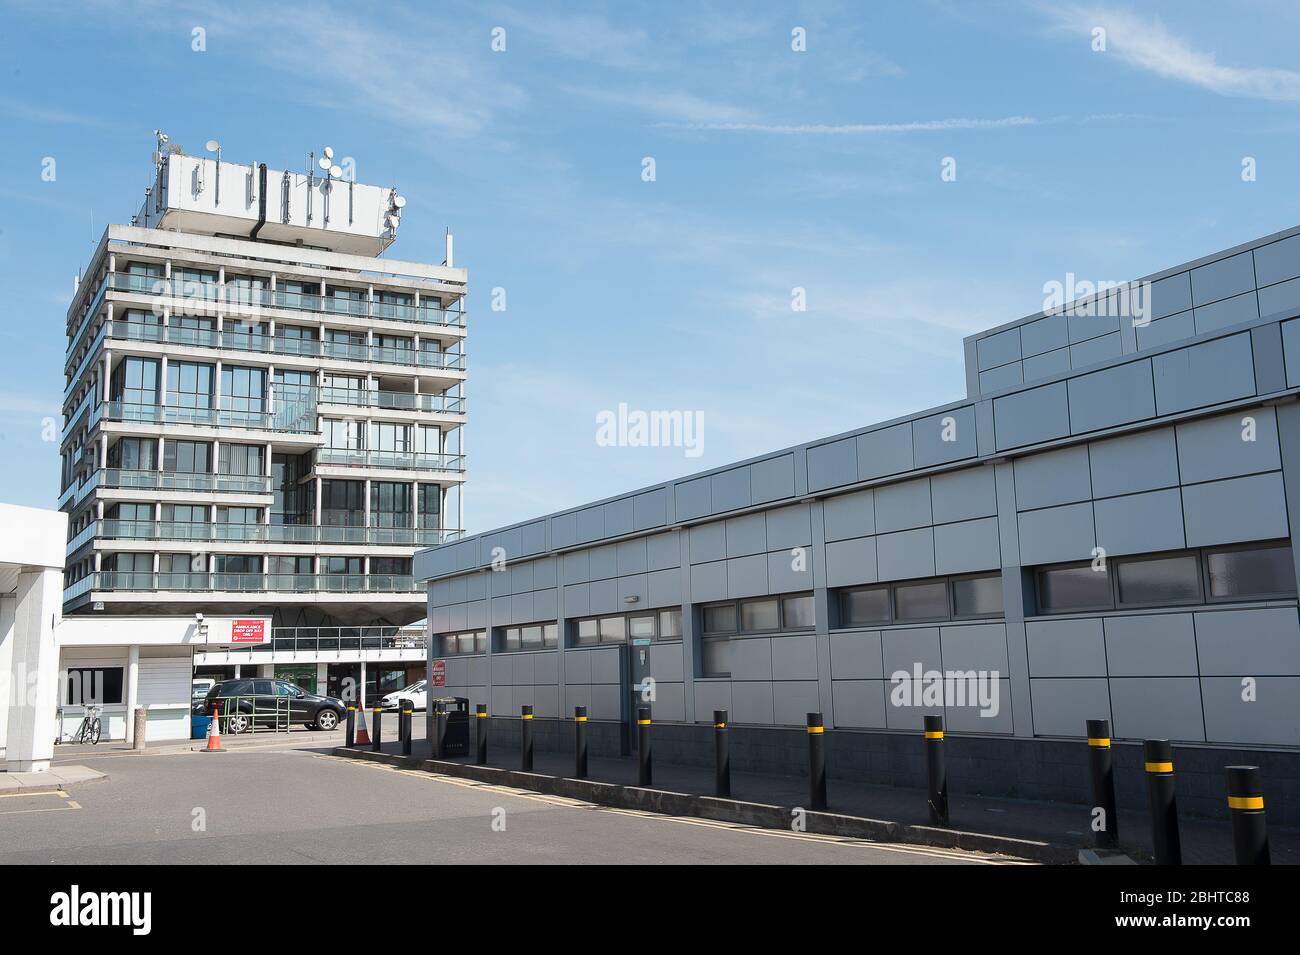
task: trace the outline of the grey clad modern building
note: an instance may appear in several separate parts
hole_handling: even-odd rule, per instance
[[[923,713],[945,714],[953,789],[1085,800],[1084,721],[1109,718],[1117,742],[1122,802],[1143,799],[1137,740],[1161,736],[1175,741],[1182,803],[1193,811],[1222,812],[1222,766],[1246,760],[1263,766],[1275,822],[1300,822],[1300,629],[1291,510],[1300,510],[1300,233],[1294,228],[972,336],[965,341],[966,399],[426,550],[416,555],[415,576],[428,581],[430,664],[441,660],[448,692],[487,706],[504,740],[523,704],[534,706],[539,745],[564,746],[573,706],[589,707],[594,745],[626,747],[635,706],[652,708],[657,759],[708,762],[713,710],[729,710],[736,769],[805,770],[805,714],[820,710],[828,727],[830,774],[869,782],[915,784],[925,779],[917,733]]]

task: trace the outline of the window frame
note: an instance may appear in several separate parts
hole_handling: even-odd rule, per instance
[[[837,618],[835,630],[861,629],[928,624],[938,622],[957,622],[1005,619],[1005,603],[998,613],[969,614],[957,612],[954,582],[981,579],[995,579],[1001,584],[1002,571],[980,571],[975,572],[855,585],[834,589]],[[930,585],[942,583],[945,591],[946,616],[901,618],[898,614],[897,588]],[[846,606],[849,596],[853,593],[884,590],[886,597],[886,619],[855,623],[850,621]]]
[[[1224,597],[1212,596],[1208,555],[1224,552],[1291,549],[1290,541],[1284,537],[1266,540],[1127,555],[1109,558],[1106,563],[1109,604],[1056,610],[1046,608],[1042,601],[1041,577],[1047,571],[1090,566],[1092,561],[1073,561],[1032,567],[1035,616],[1056,616],[1151,609],[1190,607],[1296,599],[1296,591]],[[1124,564],[1190,557],[1197,562],[1197,580],[1199,595],[1198,600],[1143,602],[1120,600],[1119,568]]]
[[[722,638],[769,635],[787,633],[804,633],[816,631],[814,604],[814,623],[806,626],[788,626],[786,622],[785,601],[791,598],[814,597],[812,591],[793,591],[787,593],[764,595],[721,601],[711,601],[700,604],[700,631],[702,638]],[[777,611],[777,624],[774,628],[752,629],[747,630],[743,626],[743,604],[775,602]],[[733,608],[736,629],[711,631],[706,629],[708,611],[726,607]]]

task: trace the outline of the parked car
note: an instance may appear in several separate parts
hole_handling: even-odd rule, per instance
[[[218,683],[210,689],[203,703],[204,709],[209,714],[216,705],[221,719],[221,731],[239,735],[257,728],[283,728],[299,722],[310,729],[334,730],[343,719],[346,711],[344,702],[336,698],[311,694],[299,687],[284,681],[263,678],[229,680]]]
[[[414,710],[425,710],[427,703],[427,681],[422,679],[411,685],[383,696],[380,701],[380,705],[385,709],[399,709],[401,701],[410,700]]]

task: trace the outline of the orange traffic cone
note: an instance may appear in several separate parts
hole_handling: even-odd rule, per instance
[[[219,720],[215,706],[210,721],[206,748],[200,752],[210,753],[215,752],[224,752],[221,746],[221,742],[219,728]]]
[[[365,714],[366,710],[365,706],[358,706],[357,715],[357,721],[354,742],[356,746],[370,745],[371,741],[368,733]]]

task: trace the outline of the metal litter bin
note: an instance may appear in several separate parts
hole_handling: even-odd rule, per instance
[[[469,751],[469,699],[462,697],[431,698],[427,704],[431,711],[435,710],[437,703],[445,704],[447,723],[444,754],[448,756],[466,756]]]

